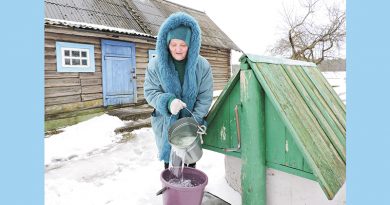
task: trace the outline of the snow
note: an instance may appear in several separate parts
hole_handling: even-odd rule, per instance
[[[49,165],[55,163],[59,161],[63,161],[76,156],[84,155],[88,153],[118,141],[121,139],[121,136],[115,136],[114,129],[118,127],[125,125],[119,118],[106,115],[99,116],[101,117],[91,119],[69,127],[65,128],[62,133],[56,135],[45,139],[45,165]]]
[[[114,27],[107,26],[95,24],[86,23],[82,22],[78,22],[66,20],[56,19],[49,18],[45,18],[45,23],[57,25],[64,25],[72,27],[81,28],[87,28],[104,31],[111,31],[115,32],[128,34],[132,34],[150,37],[156,38],[158,36],[154,36],[144,33],[138,32],[132,29],[126,29]]]
[[[213,91],[213,97],[217,97],[221,94],[223,90],[217,90]]]
[[[114,130],[126,123],[115,117],[104,114],[102,115],[63,129],[61,133],[45,138],[45,205],[52,205],[93,205],[107,204],[112,205],[126,205],[130,204],[155,205],[162,204],[162,197],[154,194],[161,189],[160,174],[163,170],[163,163],[157,160],[157,150],[151,128],[145,128],[133,131],[130,135],[115,134]],[[209,182],[205,190],[217,196],[234,205],[241,205],[241,196],[228,185],[225,179],[224,160],[224,155],[203,149],[204,153],[201,160],[197,162],[197,169],[201,170],[207,174]],[[324,75],[345,103],[346,90],[345,84],[346,80],[345,73],[324,73]],[[220,91],[213,93],[218,96]],[[128,141],[123,141],[124,137]]]
[[[113,130],[125,123],[115,117],[104,114],[72,126],[64,128],[61,133],[45,138],[45,205],[86,205],[90,204],[97,205],[101,204],[118,205],[138,204],[147,205],[162,204],[162,196],[156,196],[156,192],[162,188],[159,174],[163,171],[163,163],[157,160],[157,150],[151,128],[143,128],[132,132],[130,136],[116,135]],[[197,162],[197,168],[206,173],[209,180],[206,190],[234,205],[241,204],[240,194],[232,189],[227,183],[224,177],[224,155],[207,150],[203,150],[204,154],[201,160]],[[124,136],[128,141],[123,141]]]
[[[251,61],[256,62],[269,63],[274,64],[293,65],[304,66],[313,67],[317,65],[311,62],[301,61],[284,58],[280,57],[266,56],[257,55],[246,53],[247,56]]]
[[[330,72],[322,72],[322,73],[329,83],[333,88],[344,104],[346,104],[346,72],[344,71],[332,71]]]

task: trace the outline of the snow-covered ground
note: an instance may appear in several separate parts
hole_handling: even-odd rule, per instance
[[[156,192],[161,189],[160,173],[163,169],[163,163],[157,160],[157,150],[151,128],[145,128],[133,131],[131,135],[125,135],[127,141],[123,141],[124,136],[115,134],[114,129],[123,125],[122,121],[115,117],[105,114],[63,129],[62,133],[45,138],[45,205],[98,205],[102,204],[117,205],[154,205],[162,204],[162,196],[156,196]],[[205,189],[234,205],[241,204],[241,198],[238,192],[234,191],[227,183],[224,177],[224,155],[205,150],[202,158],[197,164],[197,168],[205,172],[210,180]]]
[[[104,114],[78,124],[64,128],[61,133],[45,138],[45,205],[98,205],[102,204],[117,205],[155,205],[162,204],[162,197],[154,194],[161,189],[160,174],[163,169],[163,163],[157,160],[157,150],[151,128],[145,128],[133,131],[131,135],[118,135],[114,133],[115,128],[122,127],[125,123],[116,117]],[[225,180],[224,161],[224,155],[205,150],[202,158],[197,164],[197,168],[205,172],[210,180],[205,189],[234,205],[242,204],[240,194],[232,189]],[[323,73],[345,104],[346,97],[345,72],[339,73]]]
[[[322,73],[325,77],[329,83],[334,89],[339,96],[342,101],[346,104],[346,72],[344,71],[337,71],[335,72],[322,72]]]

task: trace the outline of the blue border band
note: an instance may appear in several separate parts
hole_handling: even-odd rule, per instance
[[[43,26],[44,12],[43,1],[24,1],[21,5],[20,1],[2,1],[0,16],[2,29],[0,33],[3,48],[0,52],[2,63],[0,87],[2,96],[0,103],[1,108],[1,131],[2,147],[0,151],[0,159],[2,164],[0,174],[0,204],[44,204],[43,130],[44,114],[44,84],[43,77],[44,55]],[[348,1],[347,8],[347,136],[347,204],[385,204],[389,202],[390,168],[389,158],[390,154],[390,113],[389,109],[390,101],[390,70],[387,64],[390,48],[388,19],[390,14],[388,1],[379,1]]]
[[[44,203],[44,189],[43,185],[44,179],[43,147],[44,131],[44,107],[43,103],[44,99],[43,93],[44,89],[44,39],[43,35],[44,29],[44,20],[43,1],[36,1],[3,1],[1,5],[0,19],[1,23],[1,42],[2,49],[0,49],[1,69],[0,91],[1,95],[0,106],[1,110],[0,115],[2,119],[0,125],[1,140],[0,159],[1,164],[0,175],[0,204],[24,205],[29,204],[39,205]]]
[[[389,204],[390,198],[390,104],[390,69],[386,61],[390,58],[390,42],[389,38],[390,34],[390,29],[388,19],[390,19],[389,10],[390,6],[388,1],[348,1],[347,6],[347,204],[355,205],[380,204]]]

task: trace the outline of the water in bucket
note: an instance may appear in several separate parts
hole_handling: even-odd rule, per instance
[[[184,179],[185,183],[179,182],[180,185],[177,185],[177,180],[182,180],[176,178],[170,171],[168,168],[161,173],[160,177],[162,184],[163,188],[157,194],[162,194],[163,198],[163,205],[201,205],[204,193],[205,186],[207,185],[208,181],[207,175],[201,171],[193,168],[184,167],[182,174],[184,175]],[[187,184],[190,187],[186,187]]]
[[[173,178],[171,179],[167,182],[173,185],[175,185],[179,187],[193,187],[196,186],[192,184],[191,180],[187,179],[185,181],[183,178],[177,179],[179,178]]]

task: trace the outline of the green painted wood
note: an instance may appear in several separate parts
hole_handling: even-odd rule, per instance
[[[325,94],[331,98],[332,98],[330,92],[326,94],[326,91],[321,93],[318,88],[320,86],[316,86],[306,73],[304,70],[306,68],[299,67],[296,73],[299,77],[301,82],[305,85],[306,89],[312,98],[315,99],[314,101],[320,109],[323,114],[325,118],[330,124],[334,130],[338,130],[339,132],[334,131],[340,139],[344,141],[343,144],[345,144],[345,140],[346,130],[344,126],[345,126],[345,119],[344,121],[344,125],[340,123],[340,118],[336,115],[328,104],[324,97],[324,93]],[[345,112],[343,110],[339,110],[343,113],[339,113],[340,116],[343,115],[345,116]],[[337,95],[336,98],[340,100],[341,101]],[[323,89],[327,89],[324,86]]]
[[[230,127],[230,113],[229,102],[230,101],[226,100],[221,105],[219,109],[216,113],[214,118],[215,120],[208,122],[207,133],[205,136],[203,136],[204,145],[208,145],[214,147],[221,148],[221,149],[230,147],[231,145],[231,135],[229,125]]]
[[[242,162],[241,173],[242,197],[242,204],[249,204],[266,205],[266,187],[265,140],[265,122],[264,124],[265,106],[264,92],[261,88],[252,70],[240,70],[240,90],[242,106],[240,108],[241,112],[240,113],[241,139],[241,158]]]
[[[285,134],[286,136],[285,130],[286,130],[282,120],[280,119],[279,115],[270,101],[269,97],[267,95],[265,98],[265,124],[266,130],[265,128],[266,138],[266,161],[278,164],[285,164],[286,160],[285,143]]]
[[[334,139],[335,144],[341,143],[341,148],[345,150],[343,142],[343,136],[345,139],[345,129],[341,122],[345,114],[343,107],[336,104],[339,99],[334,97],[320,73],[312,73],[303,69],[298,65],[286,66],[274,65],[266,63],[254,63],[249,59],[244,57],[240,59],[242,76],[247,71],[253,70],[258,81],[265,92],[267,97],[264,102],[265,137],[264,145],[267,147],[265,152],[266,166],[307,178],[316,179],[329,199],[333,198],[345,181],[345,162],[334,144],[330,139]],[[236,144],[234,107],[237,102],[237,94],[239,90],[241,100],[252,96],[257,91],[249,92],[245,91],[251,86],[237,84],[238,78],[236,74],[229,82],[217,102],[213,107],[208,117],[208,135],[215,140],[210,144],[203,145],[211,150],[223,153],[223,148],[234,147]],[[241,105],[240,115],[246,115],[243,109],[251,110],[252,119],[245,123],[241,122],[245,127],[243,132],[254,132],[253,127],[258,128],[250,124],[256,122],[254,111],[259,108],[253,105]],[[245,142],[245,138],[241,146],[241,152],[229,152],[224,154],[248,159],[244,144],[253,144]],[[221,141],[221,127],[230,128],[224,131],[228,136],[229,141]],[[248,177],[242,177],[243,188],[245,183],[249,185]],[[244,173],[260,173],[252,170],[252,172],[246,171]],[[277,138],[271,138],[276,133]],[[250,167],[247,162],[246,169]],[[333,101],[333,105],[327,105]],[[250,201],[253,197],[247,197]],[[344,112],[344,113],[332,113],[334,112]],[[273,132],[272,127],[277,130]],[[279,122],[275,122],[277,117]],[[223,121],[228,118],[228,122]],[[286,141],[288,145],[286,151]],[[264,192],[255,192],[261,194]]]
[[[342,109],[341,112],[344,113],[346,112],[346,106],[339,97],[333,88],[322,74],[319,70],[317,67],[317,70],[316,70],[305,69],[306,73],[311,79],[315,79],[318,80],[318,83],[312,82],[319,86],[320,85],[321,85],[327,88],[327,89],[331,94],[337,102],[337,105]]]
[[[308,92],[310,92],[311,97],[312,97],[317,104],[317,105],[321,106],[321,112],[324,112],[323,116],[324,116],[326,120],[330,123],[330,125],[335,132],[336,135],[341,144],[342,144],[343,148],[339,148],[344,150],[345,151],[339,153],[343,153],[343,158],[345,158],[346,130],[344,126],[345,126],[345,119],[344,121],[344,125],[340,123],[343,120],[338,116],[344,115],[345,117],[345,112],[343,113],[338,113],[337,116],[327,102],[326,98],[333,98],[330,93],[325,94],[328,96],[324,97],[324,93],[326,93],[326,91],[321,93],[318,86],[314,85],[313,82],[305,72],[304,69],[306,68],[300,68],[296,72],[299,77],[300,75],[300,80],[305,84]],[[342,112],[344,111],[340,110],[338,110]],[[339,98],[338,95],[337,98]]]
[[[225,152],[224,149],[229,148],[237,147],[237,140],[235,118],[234,109],[235,105],[240,104],[240,93],[239,74],[236,74],[229,82],[225,87],[223,91],[214,104],[205,120],[208,122],[207,133],[203,138],[204,143],[202,147],[207,149],[232,156],[240,156],[239,150],[235,152]]]
[[[323,83],[321,79],[321,78],[325,78],[319,73],[320,74],[310,76],[308,75],[309,71],[304,71],[307,69],[303,68],[303,71],[300,71],[305,78],[306,80],[307,78],[310,83],[310,84],[316,91],[323,99],[327,108],[330,110],[329,113],[335,116],[336,122],[337,122],[342,125],[341,126],[340,128],[344,133],[346,129],[346,114],[344,110],[340,107],[338,101],[337,103],[337,99],[341,101],[338,96],[333,96],[331,92],[329,90],[326,85],[329,83]]]
[[[237,158],[241,158],[241,152],[225,152],[224,148],[216,147],[204,144],[202,144],[202,148],[205,149],[216,152],[230,156],[236,157]]]
[[[225,86],[219,97],[217,99],[211,108],[207,116],[206,115],[206,120],[209,124],[212,122],[226,98],[230,95],[231,91],[237,83],[239,80],[239,72],[238,72],[231,78],[230,78],[228,82]]]
[[[288,66],[284,65],[283,68],[289,78],[303,99],[313,115],[314,115],[321,127],[330,141],[336,149],[344,161],[346,161],[345,138],[345,132],[343,136],[343,134],[337,126],[335,121],[329,116],[330,111],[326,110],[325,105],[322,103],[323,99],[321,95],[317,95],[314,93],[315,89],[308,82],[309,79],[306,79],[307,75],[301,75],[301,70],[303,73],[303,68],[298,66]]]
[[[304,166],[306,163],[302,154],[296,144],[291,135],[285,126],[283,122],[278,113],[271,102],[267,95],[265,98],[265,110],[266,142],[266,160],[267,164],[276,164],[280,165],[271,167],[282,171],[286,171],[291,174],[296,174],[295,170],[298,170],[309,173],[313,173],[310,167]],[[279,169],[280,167],[284,167],[286,166],[292,169]],[[295,172],[288,172],[293,171]]]
[[[344,129],[346,128],[346,113],[345,106],[341,101],[333,89],[326,80],[320,72],[316,69],[314,69],[304,68],[305,73],[309,76],[308,77],[317,88],[326,101],[328,105],[336,116],[340,123],[343,125]]]
[[[240,106],[241,105],[240,96],[240,85],[238,82],[233,88],[231,93],[230,94],[228,99],[229,103],[229,124],[230,142],[230,146],[227,148],[236,148],[238,143],[237,135],[236,122],[236,116],[234,110],[236,106]],[[236,151],[239,152],[241,151]]]
[[[302,177],[315,181],[317,180],[316,176],[313,175],[313,173],[300,170],[289,167],[282,165],[269,162],[266,163],[267,167],[282,171],[287,173]]]
[[[318,180],[320,185],[329,199],[332,199],[343,184],[345,180],[345,164],[335,148],[331,144],[319,125],[317,121],[296,89],[281,66],[257,63],[257,64],[249,62],[251,66],[254,70],[257,78],[274,105],[277,111],[281,113],[283,121],[292,135],[300,150],[304,155],[306,161],[312,169]]]
[[[299,170],[303,170],[304,159],[302,154],[301,153],[292,136],[288,130],[286,130],[285,133],[286,133],[285,140],[285,150],[286,160],[285,165],[292,168]]]
[[[311,169],[309,164],[305,161],[304,160],[303,167],[303,171],[309,173],[313,173],[312,169]]]

